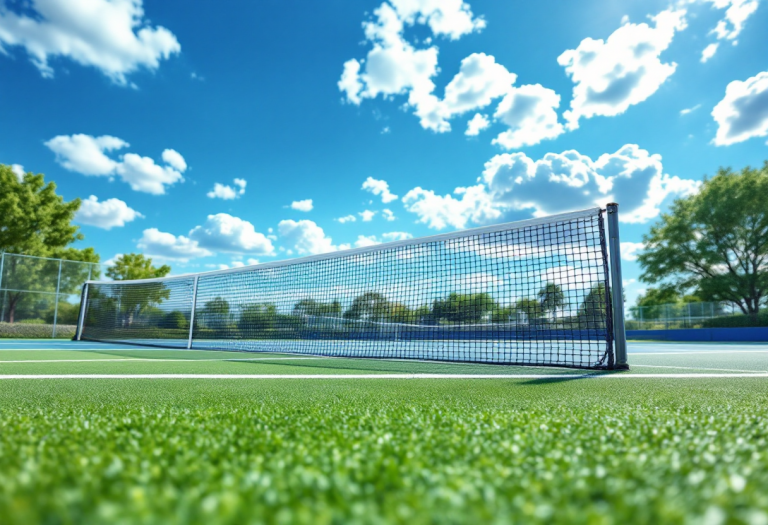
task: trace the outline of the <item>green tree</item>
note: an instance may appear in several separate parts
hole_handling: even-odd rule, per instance
[[[67,202],[58,194],[54,182],[45,183],[43,174],[26,173],[20,180],[8,165],[0,165],[0,252],[40,257],[58,258],[97,264],[99,257],[92,248],[76,249],[68,245],[83,239],[78,227],[71,223],[80,205],[79,198]],[[55,291],[58,278],[58,264],[45,261],[6,255],[3,273],[3,288],[34,291]],[[62,279],[59,291],[63,294],[77,293],[79,287],[89,276],[98,277],[97,267],[90,265],[62,264]],[[15,322],[17,310],[26,307],[37,312],[41,307],[32,294],[17,291],[5,293],[5,320]]]
[[[328,303],[324,303],[311,298],[301,300],[294,305],[293,314],[300,316],[329,317],[341,317],[342,313],[342,306],[339,300],[335,300]]]
[[[706,301],[728,301],[738,306],[744,314],[756,315],[768,292],[768,161],[761,169],[744,168],[739,174],[723,167],[710,179],[706,179],[698,194],[675,200],[669,213],[663,215],[644,238],[645,250],[637,257],[643,270],[641,280],[652,284],[664,282],[672,284],[681,294],[694,289],[696,295]]]
[[[599,283],[591,288],[579,308],[578,313],[578,318],[582,327],[587,328],[605,328],[605,323],[607,311],[607,307],[606,288],[604,283]]]
[[[681,306],[690,303],[701,302],[700,298],[694,295],[681,295],[679,291],[673,286],[667,285],[663,285],[657,288],[649,288],[637,298],[636,305],[630,308],[635,319],[642,317],[644,319],[657,319],[662,316],[668,305],[677,305]]]
[[[238,328],[243,337],[247,338],[256,337],[264,337],[266,332],[274,329],[278,320],[277,308],[274,304],[268,303],[257,303],[243,306],[238,323]]]
[[[485,316],[498,308],[497,304],[488,293],[466,294],[461,294],[453,292],[445,299],[434,301],[432,309],[433,314],[436,319],[443,319],[451,323],[468,324],[477,324],[484,320]]]
[[[164,277],[171,272],[171,267],[167,265],[163,265],[158,267],[153,266],[153,262],[151,258],[147,258],[142,254],[130,253],[119,256],[113,264],[107,270],[106,275],[115,280],[130,280],[156,278]]]
[[[554,315],[559,308],[564,308],[567,304],[566,299],[561,287],[555,283],[549,282],[538,292],[538,300],[544,313],[548,312]]]
[[[534,299],[529,299],[521,299],[517,301],[514,308],[514,312],[517,313],[524,314],[528,320],[541,318],[543,315],[542,307],[540,302]]]
[[[348,310],[344,313],[344,318],[348,319],[381,322],[389,319],[390,315],[390,304],[387,298],[381,293],[370,291],[362,294],[354,299],[352,304]]]

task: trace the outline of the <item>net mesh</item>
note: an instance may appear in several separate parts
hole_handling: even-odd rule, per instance
[[[192,322],[191,348],[296,353],[331,356],[438,360],[444,361],[602,368],[613,366],[610,296],[603,212],[596,209],[546,220],[528,221],[325,255],[206,274],[149,281],[89,283],[82,332],[82,339],[179,347],[187,347]]]

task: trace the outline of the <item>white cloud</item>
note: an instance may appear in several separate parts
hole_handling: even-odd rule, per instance
[[[412,234],[405,232],[390,232],[382,234],[382,238],[388,241],[393,241],[404,240],[412,238]]]
[[[233,200],[244,194],[247,183],[244,179],[234,178],[234,187],[215,182],[213,189],[206,194],[208,198],[219,198],[225,200]]]
[[[57,162],[68,170],[91,176],[109,176],[115,173],[118,163],[104,154],[108,151],[122,149],[130,145],[118,137],[106,136],[94,137],[83,134],[76,134],[69,136],[63,135],[57,136],[44,143],[50,149],[55,153]]]
[[[719,46],[719,43],[711,43],[705,47],[702,53],[700,60],[701,63],[705,63],[714,56]]]
[[[490,122],[486,115],[477,113],[467,122],[467,128],[464,135],[471,136],[476,136],[483,130],[490,126]]]
[[[11,167],[12,172],[16,175],[17,179],[21,182],[23,181],[25,174],[25,172],[23,166],[19,164],[12,164]]]
[[[686,108],[680,111],[680,115],[687,115],[700,108],[701,104],[698,104],[690,108]]]
[[[662,202],[669,196],[690,194],[698,190],[698,182],[664,174],[660,155],[653,155],[633,144],[627,144],[612,154],[603,154],[596,161],[571,149],[562,153],[548,153],[540,160],[534,161],[521,153],[497,155],[485,164],[483,178],[493,198],[494,204],[513,209],[531,209],[538,216],[604,204],[613,200],[621,204],[621,221],[631,223],[644,222],[657,216]]]
[[[455,40],[466,34],[481,30],[487,25],[481,17],[474,17],[469,4],[461,0],[390,0],[402,19],[412,26],[414,23],[425,24],[429,26],[434,36],[444,36]]]
[[[356,216],[352,215],[349,215],[335,219],[337,221],[342,224],[349,222],[356,222]]]
[[[336,251],[344,246],[341,247],[333,245],[331,238],[326,236],[322,228],[318,226],[315,222],[308,220],[295,221],[291,220],[283,220],[278,225],[278,231],[281,237],[293,245],[296,251],[300,254],[318,254]]]
[[[251,266],[259,264],[259,260],[252,258],[248,258],[245,262],[241,260],[233,260],[230,267],[235,268],[239,268],[247,266]],[[221,265],[226,268],[228,265]]]
[[[94,226],[104,229],[109,230],[114,227],[121,227],[137,218],[143,217],[143,215],[129,207],[124,201],[114,198],[100,202],[96,196],[92,195],[83,201],[75,216],[75,220],[83,224]]]
[[[403,198],[403,202],[407,210],[420,216],[418,222],[425,223],[431,228],[440,229],[450,226],[457,228],[464,228],[469,221],[479,223],[499,218],[502,214],[482,184],[465,188],[461,187],[455,189],[453,193],[460,197],[456,198],[451,195],[440,196],[431,190],[425,190],[419,187],[410,190]]]
[[[0,9],[0,51],[15,46],[23,46],[32,61],[44,77],[53,77],[53,70],[48,61],[61,57],[67,58],[81,65],[95,67],[117,84],[127,85],[126,75],[141,68],[158,69],[160,61],[180,52],[180,45],[174,34],[164,27],[151,27],[145,18],[141,0],[122,0],[118,1],[102,0],[33,0],[23,5],[27,14],[14,12],[6,7]]]
[[[357,239],[354,244],[355,247],[366,247],[376,245],[382,243],[374,235],[368,236],[359,235]]]
[[[145,229],[137,245],[146,255],[169,259],[177,260],[185,262],[191,259],[213,255],[210,251],[199,246],[198,242],[183,236],[174,236],[173,234],[160,231],[156,228]]]
[[[453,195],[441,196],[419,187],[408,192],[402,199],[407,210],[418,215],[418,221],[436,229],[448,227],[463,228],[469,223],[486,223],[500,218],[509,211],[530,210],[536,216],[545,216],[577,209],[592,207],[615,201],[621,204],[621,221],[628,223],[642,223],[659,215],[661,205],[668,197],[688,195],[698,190],[700,182],[664,174],[660,155],[653,155],[633,144],[627,144],[614,153],[601,155],[596,161],[571,149],[562,153],[549,153],[536,161],[519,152],[496,155],[486,163],[481,182],[473,186],[456,188]]]
[[[558,61],[575,83],[570,110],[563,113],[570,129],[578,128],[580,118],[590,118],[597,115],[614,116],[625,112],[629,107],[645,100],[658,90],[661,85],[676,70],[676,63],[662,63],[659,56],[671,43],[676,31],[682,31],[686,26],[684,10],[666,10],[653,17],[655,28],[645,23],[638,24],[626,23],[609,36],[607,40],[587,38],[583,40],[576,49],[567,50],[558,57]]]
[[[724,18],[718,22],[713,32],[719,40],[735,40],[739,35],[743,28],[746,21],[757,9],[759,4],[758,0],[704,0],[710,3],[717,9],[726,9]]]
[[[518,149],[527,145],[534,145],[544,140],[555,138],[564,132],[563,125],[559,122],[556,110],[560,103],[560,96],[553,91],[538,84],[512,88],[498,105],[494,116],[509,126],[508,130],[498,135],[492,142],[501,146],[506,149]]]
[[[372,193],[381,197],[383,203],[388,203],[398,199],[398,196],[391,193],[387,182],[383,180],[378,180],[369,176],[363,184],[361,189]]]
[[[620,245],[621,256],[622,260],[629,261],[633,261],[637,260],[637,254],[645,249],[645,245],[641,242],[621,242]]]
[[[44,144],[55,153],[56,161],[68,170],[90,176],[118,176],[135,190],[157,195],[164,194],[167,186],[184,181],[181,168],[186,168],[186,162],[178,152],[168,149],[164,150],[162,157],[167,165],[163,166],[156,164],[153,159],[132,153],[124,154],[119,161],[106,156],[106,152],[125,148],[130,145],[121,139],[110,136],[93,137],[85,134],[59,135]]]
[[[768,133],[768,70],[744,81],[734,81],[728,84],[724,98],[713,108],[712,115],[719,126],[713,142],[718,146],[729,145],[741,142],[753,137],[765,137]]]
[[[385,220],[389,221],[393,221],[397,219],[396,218],[393,212],[389,209],[384,209],[382,210],[382,214]]]
[[[292,209],[304,212],[310,212],[313,208],[313,199],[304,199],[306,200],[295,201],[294,200],[290,206]]]
[[[375,211],[368,210],[364,210],[364,211],[357,214],[361,216],[363,222],[368,222],[372,221],[373,218],[377,212]]]
[[[231,253],[248,253],[258,255],[274,255],[274,249],[271,240],[261,233],[255,231],[254,226],[249,222],[225,213],[220,213],[213,215],[209,215],[205,223],[192,229],[189,234],[190,239],[198,243],[202,248]]]
[[[172,149],[167,149],[162,152],[162,160],[167,164],[173,168],[180,172],[186,171],[187,167],[186,161],[181,154],[176,151]]]
[[[161,195],[165,193],[165,187],[184,180],[180,172],[169,166],[163,166],[157,165],[150,157],[143,157],[132,153],[128,153],[123,156],[123,161],[117,165],[116,171],[123,181],[127,182],[133,190],[157,195]]]

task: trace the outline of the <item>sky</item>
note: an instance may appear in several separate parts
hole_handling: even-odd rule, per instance
[[[645,288],[636,259],[644,235],[674,199],[695,193],[704,178],[723,168],[761,167],[768,155],[768,8],[760,0],[602,1],[593,0],[518,2],[442,0],[293,1],[57,0],[0,0],[0,162],[54,180],[62,197],[84,201],[75,219],[85,237],[77,247],[93,246],[107,263],[122,253],[141,252],[173,267],[175,274],[247,265],[541,216],[619,202],[625,293],[630,304]]]

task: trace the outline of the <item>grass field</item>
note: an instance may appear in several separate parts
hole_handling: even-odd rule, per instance
[[[768,345],[698,345],[630,343],[631,372],[614,374],[555,369],[300,357],[220,352],[158,350],[89,343],[2,341],[0,345],[0,523],[480,523],[768,523]]]

